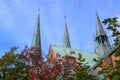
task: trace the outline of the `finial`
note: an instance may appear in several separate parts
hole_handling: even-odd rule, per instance
[[[97,13],[97,10],[94,11]]]
[[[99,11],[95,10],[96,15],[98,18],[98,12]]]
[[[64,16],[65,22],[65,27],[67,25],[66,16]]]
[[[40,9],[38,9],[38,16],[40,12]]]
[[[66,22],[66,16],[64,16],[65,20]]]
[[[40,9],[38,9],[38,14],[40,11]]]

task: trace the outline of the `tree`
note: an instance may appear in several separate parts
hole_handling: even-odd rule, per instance
[[[0,58],[0,71],[1,73],[0,80],[15,80],[20,79],[27,80],[27,76],[28,75],[24,76],[24,68],[26,67],[25,64],[26,63],[23,63],[19,57],[19,55],[14,53],[14,51],[19,47],[12,47],[10,51],[6,52],[5,55],[2,56],[2,58]]]
[[[114,45],[117,46],[116,54],[114,55],[119,56],[120,56],[120,24],[119,24],[117,19],[119,18],[117,17],[112,17],[114,18],[110,18],[104,19],[103,23],[106,25],[107,25],[107,29],[111,31],[112,32],[112,36],[114,39]]]
[[[79,56],[78,59],[77,66],[76,64],[75,71],[75,80],[98,80],[97,77],[96,77],[93,75],[89,73],[90,69],[88,65],[87,67],[87,63],[85,64],[82,63],[86,60],[85,59],[84,60],[80,54],[77,56]]]
[[[29,66],[30,64],[30,67],[28,71],[29,71],[29,79],[27,80],[73,80],[74,78],[75,77],[71,74],[73,70],[73,65],[75,65],[75,61],[74,60],[76,60],[75,58],[68,56],[63,56],[63,59],[61,60],[55,60],[52,62],[50,61],[46,62],[48,61],[43,61],[43,60],[40,49],[38,48],[33,48],[33,47],[29,49],[26,45],[25,48],[20,55],[20,56],[24,62],[28,64]],[[73,61],[73,62],[69,61],[70,60],[73,59]],[[68,63],[71,62],[70,64]]]
[[[120,29],[120,24],[119,24],[117,19],[119,18],[117,17],[112,17],[114,18],[110,18],[104,19],[103,23],[106,25],[107,25],[107,29],[111,31],[112,32],[112,36],[114,39],[114,44],[117,48],[115,52],[115,57],[120,57],[120,34],[119,27]],[[103,74],[105,74],[104,80],[110,79],[111,80],[119,80],[120,78],[119,73],[120,75],[120,59],[118,60],[116,60],[115,63],[116,63],[115,66],[111,65],[107,66],[103,66],[101,63],[102,71],[99,71]]]

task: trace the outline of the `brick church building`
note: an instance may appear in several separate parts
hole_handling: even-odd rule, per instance
[[[114,53],[116,49],[116,47],[114,47],[111,45],[107,35],[104,29],[103,28],[102,24],[100,20],[97,11],[96,14],[96,28],[95,41],[96,45],[95,50],[94,52],[88,52],[83,50],[77,49],[72,48],[70,43],[69,34],[67,26],[67,21],[65,16],[64,36],[63,43],[62,45],[52,44],[50,45],[48,53],[47,60],[48,62],[52,62],[53,63],[57,61],[61,62],[62,61],[68,61],[72,64],[76,63],[78,56],[78,54],[82,54],[81,55],[85,60],[86,61],[82,64],[89,63],[86,65],[90,66],[91,69],[96,70],[100,70],[102,69],[98,66],[99,62],[96,62],[92,59],[98,59],[103,61],[103,64],[107,66],[107,65],[112,64],[114,67],[114,60],[120,59],[119,57],[115,57],[114,54]],[[35,30],[33,39],[32,43],[32,47],[39,48],[40,48],[41,51],[41,45],[40,28],[40,23],[39,14],[38,12],[38,17],[36,25],[36,29]]]

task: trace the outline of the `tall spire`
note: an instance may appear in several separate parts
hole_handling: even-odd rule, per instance
[[[106,56],[111,47],[110,46],[110,45],[107,35],[104,30],[101,23],[97,12],[96,13],[96,35],[95,40],[97,45],[95,51],[99,56],[104,57]]]
[[[32,47],[36,48],[40,48],[41,51],[41,45],[40,32],[40,20],[39,16],[40,18],[39,13],[40,10],[38,8],[38,15],[37,19],[36,26],[34,34],[32,43]]]
[[[106,35],[106,34],[103,28],[98,15],[97,10],[96,13],[96,35],[97,37],[102,35]]]
[[[64,47],[71,48],[69,37],[67,26],[66,15],[65,17],[64,15],[65,21],[64,34],[63,45]]]

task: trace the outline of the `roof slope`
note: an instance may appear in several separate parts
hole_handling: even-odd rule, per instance
[[[62,56],[60,57],[67,55],[71,56],[76,57],[77,60],[79,52],[83,58],[84,60],[85,58],[85,62],[82,64],[86,64],[86,62],[89,67],[90,65],[90,68],[94,68],[94,67],[97,63],[92,59],[98,59],[99,56],[98,55],[94,53],[81,50],[69,48],[66,48],[62,46],[55,45],[51,45],[51,47],[53,50],[55,54],[59,54]]]

